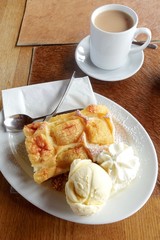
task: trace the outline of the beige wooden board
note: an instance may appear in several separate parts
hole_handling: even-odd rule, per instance
[[[58,1],[56,0],[27,0],[21,27],[17,44],[19,46],[30,45],[53,44],[57,44],[76,43],[86,36],[90,34],[90,17],[93,10],[102,5],[110,3],[118,3],[122,4],[127,5],[135,10],[139,16],[139,26],[148,27],[152,30],[153,39],[160,39],[160,16],[159,12],[160,6],[160,0],[140,0],[117,0],[113,1],[105,0],[63,0]]]

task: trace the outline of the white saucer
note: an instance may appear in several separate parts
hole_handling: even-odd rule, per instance
[[[76,61],[80,69],[88,75],[99,80],[108,81],[117,81],[126,79],[135,74],[141,67],[143,63],[144,59],[144,55],[143,51],[134,54],[130,54],[128,58],[128,60],[124,66],[115,70],[104,70],[97,67],[92,63],[90,59],[89,48],[89,44],[90,36],[87,36],[79,43],[76,49],[75,56]]]

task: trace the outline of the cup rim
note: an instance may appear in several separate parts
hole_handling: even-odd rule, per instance
[[[138,16],[136,12],[131,8],[125,5],[119,4],[105,4],[107,5],[103,5],[97,8],[92,12],[91,17],[91,24],[97,29],[102,32],[109,34],[122,34],[132,30],[133,28],[137,26],[138,22]],[[96,17],[98,14],[103,12],[107,10],[118,10],[126,13],[130,16],[131,16],[134,22],[133,26],[130,28],[124,31],[118,32],[111,32],[103,30],[100,28],[96,26],[94,21]]]

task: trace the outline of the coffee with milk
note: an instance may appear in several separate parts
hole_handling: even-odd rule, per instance
[[[125,31],[131,28],[134,24],[134,22],[131,16],[124,12],[117,10],[107,10],[109,11],[104,11],[102,12],[96,17],[94,22],[97,27],[102,30],[108,32],[120,32]]]

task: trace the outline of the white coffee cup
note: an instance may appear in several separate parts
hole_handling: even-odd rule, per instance
[[[130,8],[129,7],[117,4],[110,4],[108,5],[102,6],[96,9],[92,14],[91,18],[90,37],[90,57],[93,64],[100,68],[107,70],[112,70],[120,67],[125,64],[128,58],[128,55],[136,53],[145,49],[151,40],[151,32],[148,28],[140,27],[142,28],[137,28],[138,21],[138,17],[135,11]],[[133,21],[133,25],[128,29],[124,31],[116,32],[107,31],[103,30],[95,24],[96,17],[100,14],[105,11],[109,11],[116,10],[123,12],[127,14],[131,17]],[[147,39],[142,46],[138,46],[132,47],[132,42],[139,34],[143,34],[147,35]]]

